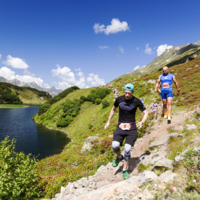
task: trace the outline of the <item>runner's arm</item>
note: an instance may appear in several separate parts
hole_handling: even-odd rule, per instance
[[[113,106],[110,112],[108,120],[105,126],[104,125],[104,129],[105,131],[108,126],[109,126],[110,122],[110,121],[112,118],[116,109],[116,108],[117,107]]]
[[[156,93],[157,91],[157,90],[160,85],[160,75],[156,83],[155,87],[154,91],[155,90]]]
[[[141,122],[139,122],[138,120],[137,125],[139,129],[142,128],[143,123],[144,124],[148,117],[148,113],[147,109],[143,111],[144,115],[144,116]]]
[[[176,80],[175,76],[173,76],[173,82],[175,83],[178,94],[180,92],[179,88],[178,83]]]

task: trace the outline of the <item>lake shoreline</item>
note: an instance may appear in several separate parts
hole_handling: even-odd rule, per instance
[[[65,133],[68,137],[69,132],[64,130],[53,128],[47,126],[42,124],[43,123],[41,123],[37,121],[33,118],[31,119],[37,124],[39,124],[50,130],[61,131],[59,132]]]

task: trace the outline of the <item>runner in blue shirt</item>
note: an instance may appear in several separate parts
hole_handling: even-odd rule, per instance
[[[169,73],[169,70],[167,66],[164,66],[163,69],[163,74],[159,76],[159,78],[155,87],[155,92],[157,92],[158,86],[161,85],[161,95],[163,103],[164,117],[166,119],[168,119],[168,123],[171,123],[171,118],[172,106],[173,92],[172,85],[173,81],[175,83],[178,94],[178,96],[180,92],[179,88],[178,83],[176,80],[174,75]],[[168,106],[168,117],[167,114],[167,104]]]

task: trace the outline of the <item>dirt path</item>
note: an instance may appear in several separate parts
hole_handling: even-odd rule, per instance
[[[129,165],[129,172],[130,176],[135,175],[138,173],[136,168],[140,160],[139,159],[146,151],[149,147],[150,142],[156,139],[157,138],[164,136],[168,134],[168,130],[170,127],[179,126],[184,123],[184,122],[186,118],[184,114],[179,114],[181,115],[174,115],[172,119],[172,123],[171,124],[167,124],[167,120],[166,119],[162,119],[162,121],[156,120],[155,123],[152,128],[150,134],[146,135],[142,138],[138,139],[131,151],[131,157]],[[118,167],[114,168],[113,166],[112,168],[112,163],[109,163],[106,167],[99,170],[98,171],[94,176],[97,182],[98,183],[103,184],[116,183],[120,181],[123,181],[122,172],[121,174],[123,167],[123,162],[121,162]]]

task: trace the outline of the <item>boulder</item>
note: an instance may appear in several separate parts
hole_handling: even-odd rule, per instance
[[[163,158],[159,156],[155,156],[157,157],[152,158],[149,164],[152,165],[153,165],[159,160]]]
[[[151,84],[156,84],[156,80],[148,80],[148,83]]]
[[[152,170],[156,167],[163,167],[171,169],[173,169],[172,162],[173,161],[166,158],[161,158],[163,159],[158,160],[155,165],[154,165]]]
[[[137,187],[124,181],[121,182],[107,185],[100,188],[96,190],[91,191],[83,195],[77,197],[76,200],[114,200],[118,200],[133,199],[134,196],[140,192],[142,191]]]
[[[198,127],[194,124],[190,124],[192,125],[186,125],[188,130],[196,130],[197,128]]]
[[[144,171],[140,176],[140,182],[139,187],[140,187],[145,183],[155,181],[157,182],[158,181],[158,177],[154,172],[150,171]]]
[[[163,173],[158,177],[159,181],[161,181],[165,183],[166,183],[171,181],[175,178],[179,176],[177,174],[172,172],[171,170],[168,170]]]
[[[41,98],[39,99],[43,101],[45,99],[43,97],[39,97]]]
[[[95,136],[91,136],[87,138],[86,141],[83,146],[81,150],[81,154],[82,153],[85,151],[90,151],[93,145],[92,141],[96,140],[97,139],[101,140],[99,137]]]
[[[177,126],[173,127],[173,129],[175,132],[182,131],[183,131],[184,127],[182,126]]]
[[[173,137],[177,137],[180,135],[177,133],[173,133],[168,135],[167,135],[159,138],[152,142],[151,143],[149,147],[151,148],[157,146],[163,145],[168,143],[170,138]]]

